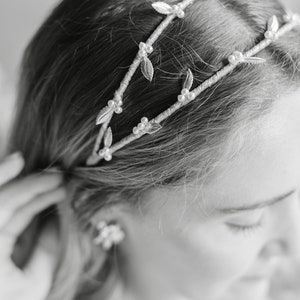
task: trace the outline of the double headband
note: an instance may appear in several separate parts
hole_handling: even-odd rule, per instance
[[[154,68],[152,63],[148,56],[154,51],[153,45],[158,39],[162,33],[175,18],[184,18],[186,8],[193,4],[194,0],[185,0],[173,6],[163,2],[156,2],[151,5],[157,12],[166,16],[146,42],[140,42],[138,52],[134,60],[119,87],[115,92],[113,98],[107,102],[107,106],[102,109],[97,116],[96,121],[96,126],[100,126],[99,132],[95,142],[94,148],[92,153],[86,162],[87,166],[91,166],[95,165],[103,159],[107,161],[111,161],[113,153],[146,134],[154,134],[162,128],[161,123],[181,108],[197,98],[201,93],[218,82],[222,78],[233,71],[239,64],[260,64],[265,62],[265,60],[254,56],[267,47],[271,44],[271,43],[290,31],[296,26],[300,25],[300,15],[287,12],[283,17],[284,23],[280,24],[277,16],[272,16],[268,21],[266,25],[266,30],[264,35],[264,39],[247,52],[243,53],[235,50],[228,58],[228,64],[211,77],[191,91],[194,78],[192,71],[188,68],[181,93],[177,98],[177,102],[151,120],[146,117],[142,117],[140,123],[132,129],[132,133],[113,145],[113,132],[109,125],[114,114],[121,114],[123,111],[123,96],[132,78],[140,66],[143,75],[147,80],[152,81],[154,74]],[[103,148],[100,147],[103,141]]]

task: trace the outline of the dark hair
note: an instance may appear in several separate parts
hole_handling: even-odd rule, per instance
[[[208,180],[213,173],[216,163],[238,151],[235,140],[255,128],[258,119],[272,110],[272,104],[281,92],[299,86],[300,38],[299,31],[293,30],[258,55],[267,59],[267,63],[262,65],[243,65],[200,95],[196,100],[180,110],[163,123],[163,129],[154,135],[146,135],[115,153],[112,162],[101,161],[96,167],[85,167],[85,162],[92,150],[99,129],[94,125],[98,111],[105,106],[117,88],[136,54],[139,42],[145,41],[164,17],[155,12],[148,1],[76,0],[63,0],[51,14],[31,41],[24,55],[19,93],[18,108],[10,145],[12,150],[19,150],[23,152],[26,162],[24,174],[54,165],[62,169],[71,187],[70,198],[60,212],[65,245],[55,283],[49,299],[88,299],[87,291],[93,281],[108,277],[107,258],[99,259],[100,255],[92,245],[88,221],[94,213],[104,207],[121,201],[133,205],[140,200],[143,191],[160,186],[170,186],[197,179]],[[155,51],[150,56],[155,68],[154,82],[149,83],[138,70],[124,96],[124,113],[114,116],[111,123],[115,142],[128,134],[144,115],[151,119],[175,102],[181,89],[184,75],[189,67],[195,75],[195,86],[207,79],[227,63],[227,57],[235,50],[246,51],[263,39],[267,20],[273,15],[282,16],[285,12],[277,1],[269,0],[197,0],[187,12],[186,18],[175,20],[162,35],[154,46]],[[62,286],[60,281],[63,276],[68,279],[64,280]]]

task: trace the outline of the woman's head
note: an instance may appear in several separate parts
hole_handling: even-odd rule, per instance
[[[247,196],[242,205],[282,194],[286,189],[297,188],[289,179],[300,180],[295,168],[286,159],[278,168],[277,178],[267,180],[272,164],[268,159],[273,136],[268,132],[273,128],[277,133],[278,118],[283,120],[283,134],[276,138],[274,161],[279,162],[280,153],[284,152],[281,141],[296,155],[299,144],[296,137],[297,118],[288,118],[289,114],[299,112],[295,90],[299,83],[299,31],[292,31],[259,54],[267,60],[266,64],[254,66],[241,66],[164,122],[163,129],[154,135],[145,136],[116,152],[111,162],[102,162],[93,167],[84,167],[84,163],[91,152],[98,129],[94,126],[95,116],[112,96],[136,54],[137,45],[148,37],[163,18],[153,11],[149,2],[76,1],[64,0],[53,12],[33,39],[25,54],[19,101],[19,107],[10,147],[22,150],[27,161],[26,173],[53,164],[60,166],[66,172],[70,187],[70,198],[65,208],[73,207],[81,227],[69,226],[67,235],[86,247],[91,241],[88,236],[88,220],[101,218],[121,222],[127,233],[126,239],[119,249],[123,264],[122,272],[130,272],[132,278],[143,278],[142,269],[152,274],[166,274],[165,288],[177,286],[182,291],[204,293],[207,300],[218,296],[211,291],[226,292],[233,283],[248,272],[248,268],[264,247],[262,240],[230,238],[220,227],[224,219],[214,219],[212,213],[206,210],[236,205],[243,193]],[[283,16],[284,11],[276,1],[223,1],[196,1],[185,19],[176,19],[160,37],[151,56],[155,69],[153,83],[148,83],[140,72],[136,73],[124,96],[124,112],[114,117],[111,123],[116,141],[128,135],[143,115],[152,118],[175,102],[182,86],[182,78],[188,68],[193,71],[196,85],[210,77],[226,63],[226,58],[235,50],[246,51],[263,38],[267,20],[273,15]],[[99,260],[100,254],[80,246],[78,253],[84,252],[85,269],[89,268],[88,261]],[[236,223],[242,223],[257,216],[242,215]],[[172,263],[187,280],[182,276],[173,276]],[[233,262],[242,267],[231,273]],[[229,202],[219,203],[222,197],[227,197]],[[209,270],[218,272],[204,277]],[[62,214],[73,218],[65,209]],[[224,273],[218,269],[224,262]],[[286,172],[290,172],[286,179],[281,178]],[[178,258],[187,263],[178,265]],[[283,182],[290,182],[291,186],[285,186]],[[197,268],[190,273],[194,263]],[[285,135],[291,138],[284,142]],[[259,174],[263,178],[256,182]],[[253,178],[252,185],[246,184]],[[166,253],[170,253],[168,262]],[[159,258],[164,258],[165,265]]]

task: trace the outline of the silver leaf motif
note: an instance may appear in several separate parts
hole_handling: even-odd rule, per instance
[[[266,62],[266,60],[262,58],[256,57],[245,57],[244,63],[245,61],[245,63],[254,64],[261,64]]]
[[[185,81],[183,87],[183,89],[187,89],[189,92],[192,87],[194,81],[194,77],[192,71],[189,69],[188,68]]]
[[[113,137],[111,127],[109,127],[106,132],[104,138],[104,143],[105,147],[110,148],[112,144],[113,140]]]
[[[274,33],[278,32],[280,26],[279,23],[278,19],[275,15],[271,17],[268,22],[268,30],[272,32],[276,32]]]
[[[154,73],[154,68],[152,64],[152,63],[148,57],[144,57],[141,63],[141,69],[142,73],[147,80],[152,81]]]
[[[169,4],[162,2],[156,2],[152,4],[152,6],[157,12],[161,14],[168,15],[172,13],[173,13],[173,9],[172,8]]]
[[[99,162],[99,160],[100,160],[98,155],[94,154],[93,154],[88,158],[87,162],[87,166],[92,166]]]
[[[113,109],[107,106],[101,110],[97,117],[96,121],[96,125],[100,125],[101,124],[106,123],[106,121],[108,121],[110,117],[113,112]]]
[[[156,123],[152,122],[154,123],[150,123],[145,130],[146,133],[149,134],[153,134],[157,132],[162,129],[162,126],[160,124]]]

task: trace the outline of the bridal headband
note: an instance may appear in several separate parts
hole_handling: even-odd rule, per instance
[[[283,35],[290,31],[296,26],[300,25],[300,15],[287,12],[283,17],[283,24],[281,24],[276,16],[272,16],[268,21],[266,25],[266,30],[264,35],[264,39],[247,52],[243,53],[235,50],[228,58],[228,64],[211,77],[191,91],[194,77],[190,69],[187,70],[185,80],[180,94],[174,104],[154,118],[150,120],[146,117],[142,117],[140,123],[132,129],[132,133],[113,145],[113,132],[109,125],[114,114],[121,114],[123,111],[123,96],[132,78],[140,66],[143,75],[147,80],[152,81],[154,74],[154,68],[149,56],[154,50],[153,46],[162,33],[175,18],[184,18],[186,8],[193,4],[194,0],[185,0],[173,6],[163,2],[158,2],[152,3],[153,9],[158,13],[166,16],[156,29],[146,41],[139,44],[139,48],[135,58],[119,87],[115,92],[113,97],[99,113],[96,119],[96,126],[100,126],[99,132],[95,142],[93,151],[86,163],[89,167],[95,165],[103,159],[109,162],[112,158],[112,154],[146,134],[154,134],[162,128],[161,122],[165,120],[181,108],[197,98],[202,92],[215,84],[222,78],[229,74],[240,64],[256,64],[265,63],[264,59],[254,56],[257,54]],[[103,141],[103,148],[100,147]]]

